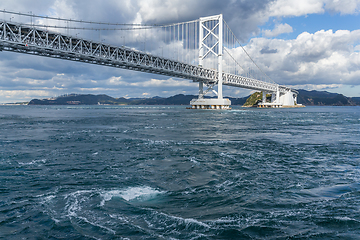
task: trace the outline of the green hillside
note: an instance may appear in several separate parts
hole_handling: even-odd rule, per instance
[[[242,106],[247,107],[251,107],[255,106],[260,102],[262,101],[262,97],[263,93],[261,92],[256,92],[254,93],[248,97],[244,105]],[[266,97],[268,102],[270,102],[271,98],[271,94],[267,94]]]

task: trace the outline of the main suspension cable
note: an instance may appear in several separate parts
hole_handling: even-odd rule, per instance
[[[231,29],[228,25],[224,19],[224,22],[226,26],[235,39],[236,41],[240,46],[249,58],[253,63],[260,71],[263,74],[274,83],[276,82],[273,80],[264,72],[263,71],[255,62],[248,53],[242,45]]]

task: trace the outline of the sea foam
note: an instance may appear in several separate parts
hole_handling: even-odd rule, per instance
[[[162,191],[160,191],[150,187],[146,186],[141,186],[139,187],[130,187],[125,189],[119,190],[112,190],[101,193],[102,199],[100,206],[104,205],[106,201],[110,201],[113,197],[118,197],[122,198],[127,201],[129,201],[137,199],[141,199],[145,200],[146,199],[150,199],[157,195],[165,193]]]

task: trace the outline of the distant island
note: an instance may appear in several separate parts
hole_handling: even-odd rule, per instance
[[[69,94],[54,98],[46,99],[34,99],[29,102],[28,105],[189,105],[190,101],[199,96],[193,95],[186,95],[180,94],[173,96],[165,98],[159,97],[158,96],[150,98],[123,98],[125,97],[118,98],[114,98],[104,94],[100,95],[84,94]],[[229,97],[233,105],[243,105],[246,101],[247,97],[241,98],[235,98]]]
[[[165,98],[161,97],[143,98],[114,98],[104,94],[100,95],[84,94],[67,94],[59,97],[46,99],[34,99],[29,102],[28,105],[188,105],[192,99],[197,98],[197,95],[185,95],[181,94]],[[324,91],[315,91],[298,90],[299,93],[298,98],[298,103],[308,106],[353,106],[360,105],[360,97],[352,97],[354,98],[347,97],[341,94],[331,93]],[[244,105],[248,100],[248,104],[256,104],[259,100],[259,96],[263,96],[257,92],[247,97],[239,98],[228,97],[231,101],[232,105]]]

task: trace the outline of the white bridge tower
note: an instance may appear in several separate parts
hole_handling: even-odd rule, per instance
[[[214,83],[205,83],[207,88],[204,92],[204,82],[200,81],[199,84],[199,95],[198,99],[193,99],[190,103],[193,109],[230,109],[231,101],[223,98],[222,88],[223,84],[223,58],[222,60],[223,52],[223,15],[222,14],[203,18],[200,18],[199,35],[199,63],[200,67],[202,67],[204,60],[211,55],[215,56],[217,59],[217,65],[218,81]],[[209,99],[203,97],[210,91],[214,92],[217,96],[217,99],[213,98]],[[213,88],[217,83],[217,93]]]

